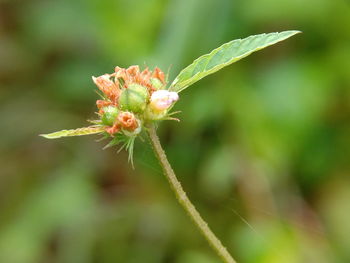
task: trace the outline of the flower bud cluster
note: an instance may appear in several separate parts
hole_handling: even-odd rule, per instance
[[[102,93],[102,99],[96,102],[100,119],[98,122],[105,126],[105,131],[113,137],[119,133],[129,136],[135,136],[140,133],[144,124],[151,121],[165,119],[168,115],[168,111],[179,98],[177,93],[166,90],[166,84],[165,75],[158,67],[151,71],[147,68],[141,72],[138,66],[131,66],[127,69],[118,67],[115,68],[115,72],[111,74],[107,74],[97,77],[93,77],[94,82]]]

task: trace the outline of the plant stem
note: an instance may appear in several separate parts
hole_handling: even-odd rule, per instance
[[[199,229],[202,234],[207,240],[212,247],[221,258],[225,262],[230,263],[234,263],[236,262],[228,252],[221,242],[210,229],[208,225],[202,218],[199,213],[189,199],[186,194],[176,176],[168,161],[165,153],[161,145],[158,137],[156,133],[156,129],[153,123],[149,128],[148,132],[153,149],[162,167],[163,171],[169,182],[171,187],[175,194],[177,199],[182,206],[194,222]]]

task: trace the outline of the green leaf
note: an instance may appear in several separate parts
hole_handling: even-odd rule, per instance
[[[103,126],[90,126],[88,127],[80,128],[68,130],[63,130],[56,132],[48,134],[41,134],[40,136],[44,137],[48,139],[54,139],[64,137],[74,136],[78,136],[94,134],[104,132],[104,130],[105,130]]]
[[[211,52],[198,58],[191,64],[181,71],[170,86],[169,90],[179,92],[201,79],[209,75],[218,71],[224,67],[229,65],[249,55],[254,52],[279,42],[284,40],[296,34],[300,33],[300,31],[282,31],[284,32],[279,32],[264,34],[250,36],[244,39],[237,39],[224,44]]]

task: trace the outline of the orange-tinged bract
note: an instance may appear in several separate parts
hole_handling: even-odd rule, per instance
[[[115,103],[118,98],[120,93],[120,89],[118,83],[117,83],[112,79],[113,75],[109,74],[105,74],[96,78],[92,76],[93,80],[98,87],[106,96],[113,104],[114,101]]]
[[[134,131],[139,126],[136,118],[134,114],[129,112],[121,112],[118,116],[118,120],[120,123],[121,127],[125,129],[130,131]]]
[[[116,79],[122,79],[124,83],[123,84],[122,88],[127,88],[130,84],[134,83],[139,84],[143,86],[148,88],[150,94],[157,89],[152,85],[151,80],[153,78],[158,79],[161,83],[165,84],[165,76],[163,72],[158,68],[156,67],[154,71],[153,72],[151,71],[147,68],[142,71],[140,71],[139,66],[131,66],[127,69],[121,68],[117,66],[115,69],[115,71],[114,75]]]
[[[165,86],[166,84],[165,79],[165,75],[157,66],[153,72],[147,68],[140,72],[139,66],[131,66],[126,69],[124,68],[116,67],[114,73],[109,74],[105,74],[98,77],[92,77],[94,82],[104,95],[105,99],[97,101],[97,107],[99,108],[107,106],[112,105],[118,106],[118,99],[122,90],[127,88],[131,84],[138,84],[146,87],[150,95],[158,89],[152,85],[152,78],[158,81]]]

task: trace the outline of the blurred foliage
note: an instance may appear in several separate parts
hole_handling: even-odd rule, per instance
[[[135,151],[135,171],[129,166],[125,153],[116,154],[116,149],[102,150],[103,143],[84,137],[51,141],[40,138],[37,134],[86,125],[86,120],[94,115],[96,95],[91,76],[111,72],[116,65],[125,67],[133,64],[159,66],[165,71],[170,69],[170,80],[195,58],[230,40],[254,34],[292,29],[302,30],[302,34],[253,55],[197,83],[182,93],[176,109],[181,110],[181,123],[163,123],[160,132],[164,146],[183,186],[208,222],[239,262],[279,263],[300,262],[350,262],[350,98],[350,6],[347,0],[265,0],[249,1],[227,0],[60,0],[1,0],[0,5],[0,112],[1,121],[0,152],[0,262],[18,263],[57,262],[63,263],[156,262],[218,262],[216,257],[176,202],[147,143],[137,143]]]

